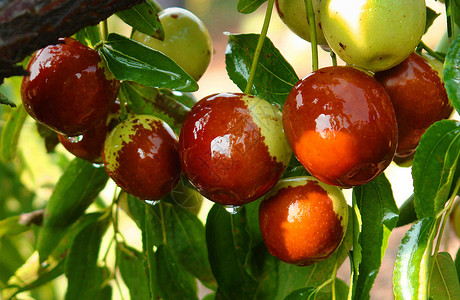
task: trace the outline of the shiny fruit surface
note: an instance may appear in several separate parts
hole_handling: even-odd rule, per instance
[[[114,128],[119,121],[121,112],[120,108],[120,104],[117,100],[112,107],[107,118],[101,121],[93,127],[88,130],[77,139],[76,140],[70,139],[62,134],[58,134],[59,140],[64,147],[71,153],[77,157],[96,163],[102,163],[102,155],[105,139],[110,130]]]
[[[310,42],[311,41],[310,34],[310,30],[309,25],[307,20],[305,2],[304,0],[276,0],[276,4],[277,10],[281,20],[288,26],[290,30],[303,39]],[[320,15],[320,4],[321,0],[313,0],[312,2],[315,15],[316,27],[317,43],[320,45],[327,45],[327,42],[324,36],[321,28]]]
[[[439,73],[431,67],[430,63],[424,58],[413,52],[409,57],[400,64],[393,68],[385,71],[376,73],[375,77],[385,88],[393,104],[395,111],[399,130],[398,145],[396,154],[403,157],[411,155],[415,150],[424,132],[435,122],[447,118],[451,115],[453,108],[450,103],[442,80]]]
[[[201,20],[189,11],[181,8],[174,7],[165,9],[159,13],[159,18],[163,27],[165,36],[163,41],[137,31],[133,34],[133,39],[142,43],[147,46],[160,51],[172,59],[196,80],[199,80],[206,70],[209,65],[212,55],[213,50],[211,37],[206,27]]]
[[[266,101],[251,95],[241,94],[220,93],[208,96],[202,99],[194,106],[184,122],[179,139],[179,148],[183,172],[200,193],[212,201],[227,205],[242,205],[257,199],[270,190],[281,177],[290,159],[291,152],[282,129],[282,119],[281,112]]]
[[[36,52],[30,60],[27,69],[31,74],[23,78],[21,92],[22,101],[27,112],[36,120],[56,131],[67,136],[75,136],[83,133],[104,119],[117,96],[119,87],[119,81],[115,79],[103,62],[96,51],[71,38],[62,38],[58,44],[48,46]]]
[[[343,67],[329,67],[317,70],[298,82],[291,91],[287,98],[283,111],[283,123],[286,136],[296,156],[304,167],[315,177],[328,184],[344,187],[348,187],[365,184],[381,173],[391,162],[395,153],[397,142],[397,127],[395,114],[390,100],[384,88],[372,77],[363,72],[353,68]]]
[[[295,177],[281,180],[266,196],[259,207],[259,223],[264,242],[271,254],[288,263],[300,265],[309,265],[328,258],[339,246],[346,232],[348,220],[348,207],[342,192],[339,188],[327,185],[308,175],[307,177]]]
[[[320,7],[321,15],[321,22],[324,35],[331,49],[348,64],[373,71],[382,71],[390,68],[400,63],[414,51],[424,32],[426,24],[426,8],[424,0],[388,0],[384,1],[376,0],[323,0]]]
[[[103,161],[107,172],[117,185],[127,192],[143,200],[157,200],[169,193],[178,183],[181,172],[177,144],[177,137],[169,126],[161,120],[155,117],[147,115],[136,115],[128,118],[116,126],[107,137],[105,142],[103,156]]]

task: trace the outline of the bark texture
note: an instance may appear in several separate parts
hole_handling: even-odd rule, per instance
[[[97,24],[116,12],[127,9],[146,0],[22,0],[0,0],[0,85],[6,77],[26,74],[25,70],[16,64],[36,50],[57,42],[58,38],[72,35],[87,26]]]

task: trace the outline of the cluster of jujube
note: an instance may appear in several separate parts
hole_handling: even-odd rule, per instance
[[[327,258],[339,247],[347,228],[348,207],[341,189],[366,184],[383,172],[394,159],[410,157],[414,152],[422,135],[431,124],[450,115],[452,110],[439,72],[431,66],[429,61],[414,52],[425,29],[425,4],[423,0],[367,1],[322,0],[313,2],[319,44],[337,53],[348,65],[327,67],[314,71],[294,85],[282,110],[259,97],[240,93],[219,93],[205,97],[196,103],[187,115],[178,138],[165,122],[153,116],[132,115],[112,129],[111,121],[119,106],[113,106],[119,84],[102,65],[96,52],[70,39],[37,52],[29,65],[31,76],[25,77],[22,90],[25,107],[34,118],[62,134],[69,136],[84,134],[83,142],[98,145],[92,153],[70,149],[72,145],[61,139],[64,145],[76,155],[95,162],[102,160],[109,175],[123,190],[144,200],[160,199],[169,193],[179,181],[182,172],[199,192],[210,200],[223,205],[240,206],[264,197],[259,210],[259,222],[262,235],[270,253],[289,263],[308,265]],[[159,13],[165,32],[165,40],[161,41],[139,32],[134,33],[133,38],[172,57],[181,67],[197,80],[202,76],[210,61],[212,50],[211,40],[205,26],[191,12],[173,7]],[[303,0],[288,1],[277,0],[279,16],[297,34],[307,40],[311,39]],[[78,69],[62,67],[66,72],[57,70],[62,60],[77,65],[74,49],[84,49],[92,55],[92,65]],[[291,159],[292,151],[311,176],[281,179]],[[82,80],[93,68],[96,75],[86,80]],[[382,28],[391,33],[391,38],[381,34]],[[71,96],[69,90],[85,93]],[[107,113],[112,108],[112,116],[107,121]],[[87,99],[97,93],[96,100]],[[90,142],[97,135],[98,142]]]
[[[106,171],[115,182],[126,191],[144,200],[158,200],[168,194],[178,183],[181,174],[177,136],[165,122],[153,116],[128,114],[127,119],[121,120],[121,104],[116,100],[120,83],[112,74],[96,51],[71,38],[63,38],[55,45],[51,45],[36,52],[32,57],[27,68],[31,76],[24,76],[21,90],[24,107],[33,118],[58,133],[60,142],[70,152],[80,158],[99,164],[104,164]],[[164,40],[160,41],[138,32],[134,33],[134,38],[171,57],[187,72],[197,80],[202,76],[209,64],[212,52],[211,38],[204,24],[193,13],[181,8],[169,8],[161,11],[159,19],[164,29]],[[185,47],[189,50],[187,58],[181,57],[180,53]]]

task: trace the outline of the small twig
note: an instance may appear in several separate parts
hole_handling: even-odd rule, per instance
[[[268,31],[269,25],[274,4],[274,0],[269,0],[268,3],[266,12],[263,25],[256,49],[254,55],[250,71],[249,77],[244,93],[246,94],[250,94],[252,90],[252,87],[255,76],[256,71],[258,62],[262,48],[263,48],[264,41]]]
[[[311,44],[312,64],[312,71],[316,71],[317,70],[319,65],[318,60],[318,53],[316,27],[315,16],[313,7],[312,0],[305,0],[306,11],[308,23],[309,23],[310,35]]]

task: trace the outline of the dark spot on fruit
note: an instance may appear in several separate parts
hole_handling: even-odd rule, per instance
[[[171,17],[175,19],[176,19],[180,16],[177,14],[172,14]]]
[[[321,30],[322,30],[322,26],[320,21],[318,24],[318,25]]]
[[[344,50],[346,49],[346,45],[345,45],[340,42],[339,43],[340,47]]]

